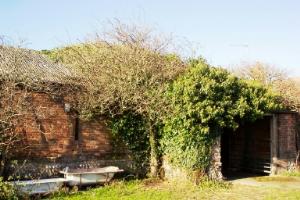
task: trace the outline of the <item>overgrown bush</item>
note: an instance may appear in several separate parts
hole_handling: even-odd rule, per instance
[[[213,180],[208,177],[204,177],[200,180],[199,181],[198,185],[200,189],[208,189],[212,190],[223,189],[230,189],[230,188],[232,185],[232,183],[226,182],[222,180]]]
[[[251,85],[239,79],[223,69],[209,66],[202,60],[192,60],[189,71],[171,84],[166,95],[170,103],[170,112],[164,121],[164,129],[162,142],[164,153],[172,164],[190,170],[201,170],[205,172],[210,162],[210,147],[215,138],[221,134],[223,128],[228,128],[237,129],[240,120],[254,120],[263,116],[265,112],[276,109],[280,107],[276,102],[276,97],[266,89],[258,85]]]

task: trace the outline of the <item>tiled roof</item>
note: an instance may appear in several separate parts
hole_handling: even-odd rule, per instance
[[[5,46],[0,46],[0,76],[10,79],[19,81],[44,82],[53,82],[64,83],[67,79],[75,77],[75,73],[71,71],[71,69],[61,64],[54,63],[43,55],[40,54],[32,50],[18,48]]]

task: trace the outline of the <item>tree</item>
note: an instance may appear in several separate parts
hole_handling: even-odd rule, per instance
[[[18,130],[17,127],[18,123],[20,126],[20,120],[22,116],[26,113],[26,93],[21,94],[14,82],[4,81],[2,78],[0,85],[0,111],[1,109],[0,116],[0,176],[2,176],[7,165],[15,153],[22,150],[22,145],[21,145],[23,137],[22,130]],[[17,145],[20,148],[16,148]]]
[[[287,75],[287,73],[283,70],[267,64],[259,62],[254,62],[256,63],[249,64],[236,68],[233,72],[239,77],[249,80],[257,81],[266,86],[272,85],[275,82],[286,79]]]
[[[165,107],[165,103],[161,97],[165,90],[165,85],[176,78],[185,69],[185,65],[177,55],[168,53],[168,40],[162,40],[160,36],[156,36],[148,29],[144,29],[134,25],[130,26],[116,21],[113,25],[111,30],[106,33],[103,37],[98,34],[93,40],[76,45],[54,50],[51,52],[44,52],[51,58],[57,62],[68,64],[73,66],[80,78],[80,84],[84,87],[84,92],[79,98],[78,109],[82,117],[89,118],[101,115],[111,116],[113,117],[128,112],[132,112],[142,116],[146,119],[147,125],[147,131],[149,135],[151,172],[152,176],[157,176],[159,161],[156,126]]]
[[[288,73],[284,70],[278,68],[264,63],[258,62],[241,66],[232,71],[238,76],[245,79],[259,82],[265,86],[271,88],[275,92],[282,96],[282,101],[286,107],[295,110],[299,110],[300,102],[300,88],[295,80],[289,77]]]

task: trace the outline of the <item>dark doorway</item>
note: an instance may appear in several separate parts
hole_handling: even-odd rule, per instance
[[[221,150],[222,172],[225,177],[249,176],[256,175],[266,175],[270,174],[271,164],[271,125],[270,127],[271,120],[271,116],[267,116],[262,119],[258,120],[253,123],[249,123],[242,125],[235,131],[229,130],[225,130],[221,138]]]

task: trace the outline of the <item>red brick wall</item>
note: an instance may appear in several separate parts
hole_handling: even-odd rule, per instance
[[[278,154],[279,159],[295,159],[297,151],[296,146],[296,142],[297,122],[297,114],[295,113],[279,113],[278,115],[277,113],[277,118],[278,138]]]
[[[24,118],[24,124],[21,129],[23,130],[25,136],[24,143],[27,149],[18,157],[26,157],[32,159],[47,159],[74,158],[78,159],[95,158],[105,159],[112,156],[112,154],[117,154],[125,157],[125,151],[123,147],[113,148],[113,144],[109,130],[106,127],[104,122],[100,120],[99,121],[87,122],[80,121],[79,126],[79,135],[78,140],[75,140],[75,119],[76,115],[64,112],[64,100],[61,98],[54,98],[47,94],[43,93],[31,93],[29,96],[32,106],[29,113]]]

